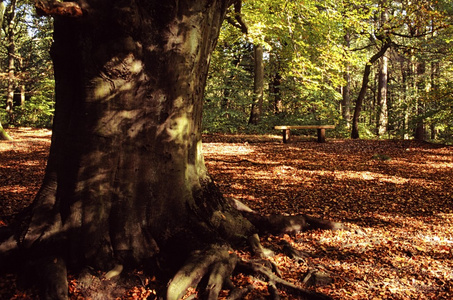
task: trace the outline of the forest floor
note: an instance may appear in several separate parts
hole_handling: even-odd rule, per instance
[[[288,144],[282,144],[279,136],[211,135],[204,137],[203,149],[207,166],[213,178],[226,196],[233,197],[262,213],[306,214],[345,223],[350,229],[332,232],[317,230],[293,235],[263,236],[262,243],[276,253],[271,259],[280,269],[282,277],[299,285],[304,279],[309,287],[337,299],[453,299],[453,147],[411,141],[389,140],[329,140],[321,145],[313,139],[299,138]],[[10,216],[29,204],[40,186],[50,143],[50,131],[23,129],[8,131],[15,140],[11,142],[0,142],[0,227],[10,223]],[[16,290],[14,279],[9,274],[0,276],[0,299],[33,299],[30,293]],[[250,295],[247,299],[259,299],[266,295],[266,284],[256,279],[238,277],[234,279],[238,283],[252,283],[261,294]],[[286,242],[305,254],[300,260],[293,260],[278,252]],[[123,299],[142,299],[140,295],[149,295],[152,291],[144,291],[142,287],[129,292]],[[326,274],[328,278],[306,276],[313,272]]]

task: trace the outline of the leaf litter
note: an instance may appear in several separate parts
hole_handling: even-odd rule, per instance
[[[281,276],[294,284],[307,287],[337,299],[453,299],[453,147],[413,141],[389,140],[329,140],[326,144],[308,140],[299,140],[283,145],[279,136],[228,135],[205,135],[203,139],[203,149],[207,168],[225,196],[236,198],[261,213],[306,214],[342,222],[347,226],[348,230],[330,231],[317,230],[290,235],[260,237],[263,245],[276,253],[269,260],[278,267]],[[15,141],[0,142],[0,226],[8,226],[12,215],[29,205],[40,186],[50,143],[51,131],[22,128],[9,131]],[[132,286],[120,299],[156,299],[156,281],[136,271],[143,284]],[[20,291],[10,273],[0,276],[0,299],[33,299],[33,291]],[[240,285],[253,284],[257,289],[245,298],[252,299],[267,297],[267,285],[259,279],[238,275],[233,279]],[[299,254],[291,258],[283,253],[288,244]],[[75,288],[71,288],[70,299],[83,299]],[[247,257],[248,253],[238,251],[239,255]],[[70,287],[76,286],[72,277]]]

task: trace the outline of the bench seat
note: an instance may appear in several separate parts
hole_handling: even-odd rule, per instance
[[[274,129],[278,130],[282,130],[283,140],[284,144],[285,143],[289,142],[291,136],[290,134],[290,130],[293,129],[317,129],[318,141],[318,142],[322,143],[325,142],[325,130],[328,129],[334,129],[336,125],[283,125],[279,126],[275,126]]]

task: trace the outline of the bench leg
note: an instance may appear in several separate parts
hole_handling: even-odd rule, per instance
[[[318,142],[320,143],[324,143],[325,141],[325,129],[323,128],[319,128],[317,129],[318,137]]]
[[[283,143],[285,143],[289,142],[290,138],[290,129],[284,129],[286,130],[282,130],[283,139]]]

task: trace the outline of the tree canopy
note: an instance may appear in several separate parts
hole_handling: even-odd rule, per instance
[[[337,124],[336,137],[350,136],[352,112],[357,106],[356,100],[360,93],[364,69],[373,55],[387,42],[391,42],[391,46],[370,69],[370,78],[364,88],[363,110],[358,117],[361,137],[409,138],[415,136],[416,128],[422,126],[424,138],[451,143],[451,71],[452,57],[451,44],[453,11],[447,0],[433,2],[419,1],[360,0],[336,1],[278,1],[258,0],[243,2],[239,13],[231,6],[221,30],[219,41],[213,57],[207,88],[203,127],[206,132],[268,132],[273,125],[292,124],[315,124],[330,123]],[[0,84],[1,122],[7,126],[51,126],[53,107],[53,77],[49,54],[51,42],[52,21],[47,17],[38,17],[30,2],[25,0],[1,1],[5,10],[2,26],[0,57],[0,75],[6,79],[9,73],[8,56],[15,61],[14,76]],[[247,121],[251,112],[254,91],[253,44],[264,46],[264,103],[261,122],[257,126],[250,126]],[[382,114],[378,88],[380,66],[383,59],[388,60],[387,100]],[[6,114],[8,84],[15,94],[11,112]],[[7,53],[12,40],[15,46],[14,53]],[[15,13],[10,12],[14,4]],[[244,34],[243,26],[248,26]]]
[[[389,61],[387,82],[388,110],[382,117],[389,119],[382,137],[408,138],[414,136],[417,125],[422,120],[426,139],[450,140],[451,130],[446,112],[450,111],[445,105],[451,103],[449,78],[451,74],[451,37],[452,12],[447,0],[431,4],[423,1],[326,1],[321,4],[317,1],[245,1],[241,11],[249,29],[246,35],[229,22],[224,23],[211,69],[207,90],[204,125],[206,130],[268,132],[272,125],[333,123],[340,125],[335,135],[348,137],[352,113],[361,89],[364,69],[372,57],[385,45],[389,46],[370,68],[370,78],[364,89],[363,110],[359,116],[358,123],[362,137],[377,137],[380,107],[378,96],[379,61],[385,58]],[[266,89],[262,124],[257,127],[247,126],[246,120],[249,114],[253,93],[252,47],[253,43],[261,43],[265,49],[265,82]],[[235,11],[230,11],[232,20]]]

